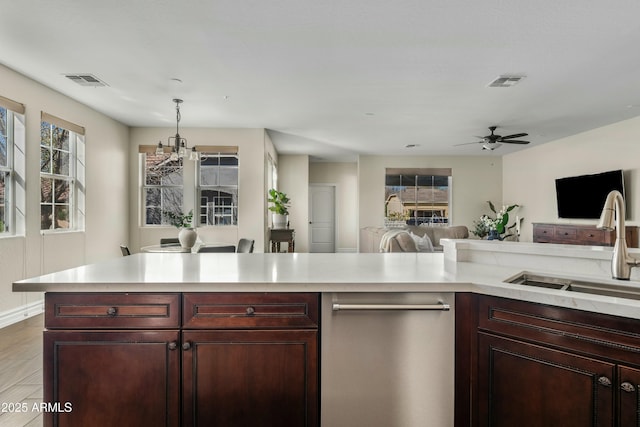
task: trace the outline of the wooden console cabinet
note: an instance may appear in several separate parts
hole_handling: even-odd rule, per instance
[[[156,294],[87,293],[46,293],[45,298],[44,368],[45,402],[58,403],[62,411],[45,413],[45,426],[241,426],[245,425],[318,427],[319,422],[318,357],[319,295],[315,293],[163,293]]]
[[[540,243],[551,243],[600,246],[614,246],[616,238],[616,232],[597,229],[595,225],[554,224],[552,223],[533,223],[533,241]],[[626,234],[625,238],[628,247],[637,248],[639,243],[638,234],[638,227],[634,226],[626,226]]]
[[[627,427],[640,426],[640,322],[636,320],[481,295],[457,294],[456,303],[456,415],[455,423],[456,427],[547,426],[579,427],[596,426]]]

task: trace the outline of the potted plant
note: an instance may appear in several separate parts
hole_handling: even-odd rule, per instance
[[[273,229],[287,229],[289,211],[288,210],[290,200],[286,194],[277,190],[272,188],[269,192],[268,202],[272,204],[268,209],[273,212],[272,218]]]
[[[192,225],[193,217],[193,210],[191,210],[186,214],[179,212],[178,213],[171,211],[164,211],[164,215],[171,225],[175,226],[179,231],[178,238],[182,247],[186,249],[190,249],[194,246],[197,239],[197,233]]]

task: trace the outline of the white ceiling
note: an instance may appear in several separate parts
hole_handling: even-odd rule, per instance
[[[529,147],[640,115],[640,0],[561,0],[394,0],[109,0],[0,0],[0,62],[129,126],[175,126],[175,96],[183,99],[181,127],[238,127],[267,128],[280,153],[310,154],[314,160],[350,159],[357,154],[394,155],[502,155],[523,147],[504,145],[494,152],[481,151],[481,144],[453,145],[476,141],[496,124],[500,135],[528,132]],[[82,87],[64,77],[67,73],[91,73],[109,85],[101,88]],[[490,88],[486,85],[500,75],[512,73],[527,75],[520,84],[510,88]],[[408,150],[406,144],[420,145]]]

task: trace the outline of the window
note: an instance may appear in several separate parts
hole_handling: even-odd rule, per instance
[[[238,217],[238,174],[239,160],[236,147],[228,147],[226,151],[214,152],[201,152],[198,171],[198,186],[197,191],[199,203],[199,225],[237,225]]]
[[[12,112],[4,107],[0,106],[0,233],[11,232],[11,209],[12,179],[12,154],[13,149],[12,126]]]
[[[415,225],[426,224],[433,225],[440,224],[445,225],[450,222],[451,192],[451,169],[387,169],[385,176],[385,216],[389,218],[391,213],[406,219],[408,224]]]
[[[84,224],[84,132],[83,128],[42,112],[40,149],[41,157],[40,173],[41,187],[41,230],[78,230],[83,228]]]
[[[183,213],[183,168],[182,159],[171,159],[170,153],[155,154],[155,146],[140,146],[143,175],[142,197],[144,209],[144,216],[143,225],[158,225],[169,224],[164,212]]]
[[[24,105],[0,96],[0,235],[14,235],[18,233],[24,233],[24,205],[25,201],[24,190],[24,162],[25,136],[24,115],[25,109]]]

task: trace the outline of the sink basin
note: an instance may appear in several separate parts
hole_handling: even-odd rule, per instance
[[[528,272],[522,272],[506,280],[504,282],[528,286],[584,293],[621,298],[640,300],[640,288],[636,288],[629,286],[623,286],[614,284],[593,282],[563,278],[546,275],[541,275]]]

